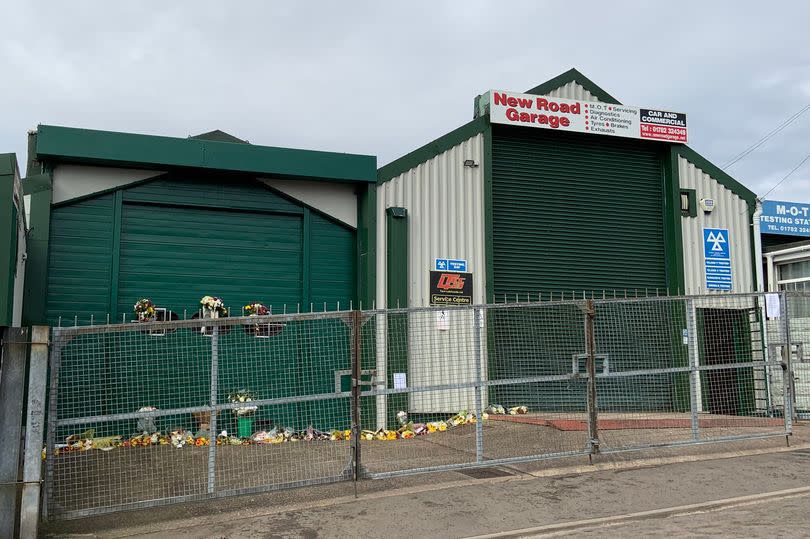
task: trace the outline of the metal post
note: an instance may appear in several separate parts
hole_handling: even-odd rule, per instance
[[[22,425],[23,394],[25,375],[27,328],[7,328],[2,336],[2,376],[0,376],[0,431],[8,441],[3,457],[0,461],[0,537],[13,537],[16,520],[16,502],[18,486],[19,455]]]
[[[208,463],[207,493],[212,494],[215,492],[216,460],[216,447],[217,411],[215,407],[217,403],[218,369],[218,346],[219,326],[215,325],[212,329],[211,350],[211,370],[210,393],[210,403],[211,409],[209,421],[209,440]]]
[[[590,455],[599,453],[598,419],[597,404],[597,396],[595,358],[596,353],[595,348],[595,309],[593,299],[585,300],[585,325],[586,367],[588,375],[587,390],[587,402],[589,445]]]
[[[53,498],[54,474],[54,458],[57,417],[58,388],[61,359],[62,337],[58,329],[54,328],[51,348],[49,354],[50,378],[49,382],[46,445],[46,463],[45,498],[42,508],[43,519],[47,519]]]
[[[792,434],[793,414],[793,395],[792,388],[793,374],[791,364],[791,346],[789,320],[787,295],[787,291],[780,291],[781,314],[784,326],[784,345],[782,348],[782,367],[784,400],[784,407],[785,429],[787,435]]]
[[[476,413],[476,462],[480,463],[484,461],[483,430],[483,391],[482,380],[483,382],[481,344],[480,340],[481,334],[481,328],[483,324],[483,309],[473,308],[474,338],[474,351],[476,367],[475,399]]]
[[[42,464],[41,451],[44,434],[44,415],[45,407],[49,328],[45,326],[33,326],[32,331],[27,408],[23,477],[23,487],[20,512],[20,539],[32,539],[37,538],[39,518]]]
[[[353,334],[351,356],[352,365],[351,410],[351,427],[353,458],[353,479],[356,489],[356,482],[360,479],[361,453],[360,435],[361,429],[360,404],[361,382],[361,346],[362,312],[358,310],[352,311],[352,323],[351,325]]]
[[[690,369],[689,374],[690,396],[691,427],[693,439],[697,441],[700,437],[699,428],[699,394],[698,396],[699,372],[698,368],[699,362],[699,349],[697,341],[697,334],[696,311],[693,299],[686,300],[687,318],[687,331],[688,359]]]

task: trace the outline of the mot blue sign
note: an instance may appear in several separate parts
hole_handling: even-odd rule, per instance
[[[762,213],[760,219],[761,233],[768,234],[778,234],[810,237],[810,204],[766,200],[762,204]]]
[[[733,281],[732,276],[730,250],[730,238],[728,229],[710,228],[703,229],[704,246],[705,274],[706,286],[707,290],[723,290],[728,291],[732,290]]]

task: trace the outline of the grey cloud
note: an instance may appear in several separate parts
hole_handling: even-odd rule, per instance
[[[611,2],[557,3],[513,0],[509,2],[462,1],[397,3],[373,2],[142,2],[123,4],[107,2],[17,2],[4,9],[5,28],[0,37],[0,103],[4,104],[0,133],[0,151],[14,151],[24,160],[25,132],[39,123],[183,136],[218,128],[260,144],[377,154],[381,165],[470,120],[474,95],[493,88],[522,91],[574,66],[625,103],[688,112],[692,147],[716,163],[723,163],[810,101],[810,49],[804,44],[810,5],[797,1],[772,5],[755,2]],[[733,175],[761,195],[810,152],[810,113],[729,170]],[[806,165],[770,197],[810,201],[810,165]]]

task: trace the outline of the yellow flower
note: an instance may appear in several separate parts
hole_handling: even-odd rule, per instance
[[[385,434],[387,440],[395,440],[397,439],[397,435],[396,431],[386,431]]]
[[[351,439],[351,430],[345,430],[343,433],[344,439],[349,440]]]
[[[446,431],[447,429],[447,424],[443,421],[438,423],[438,430],[441,431]]]

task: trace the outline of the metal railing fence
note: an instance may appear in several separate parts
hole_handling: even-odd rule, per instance
[[[45,506],[48,516],[66,518],[130,508],[316,484],[666,446],[790,435],[796,386],[792,364],[801,364],[810,329],[793,319],[794,303],[810,301],[810,296],[787,291],[776,295],[746,294],[681,297],[568,299],[446,308],[437,307],[293,314],[52,328],[45,463]]]

